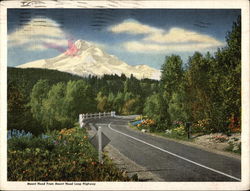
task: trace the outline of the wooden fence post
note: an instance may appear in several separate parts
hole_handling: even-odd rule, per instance
[[[185,126],[186,124],[186,130],[188,134],[188,139],[192,138],[191,137],[191,122],[186,122]]]

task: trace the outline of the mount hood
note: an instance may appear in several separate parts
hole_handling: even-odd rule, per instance
[[[132,73],[135,78],[141,79],[146,78],[160,80],[160,71],[156,69],[150,67],[146,65],[137,65],[133,66],[126,63],[120,60],[115,56],[107,54],[101,49],[92,43],[82,40],[78,40],[70,46],[67,51],[53,58],[34,61],[24,64],[17,66],[19,68],[40,68],[53,69],[61,71],[70,73],[81,76],[86,76],[90,75],[97,76],[102,76],[105,74],[116,74],[120,76],[123,72],[128,78]]]

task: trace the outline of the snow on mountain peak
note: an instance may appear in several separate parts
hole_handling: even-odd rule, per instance
[[[148,78],[159,80],[160,76],[160,71],[150,67],[146,65],[141,65],[133,66],[126,63],[120,60],[115,56],[107,54],[93,43],[88,42],[83,40],[77,40],[66,52],[53,58],[39,60],[20,65],[16,67],[23,68],[40,68],[55,69],[60,71],[67,72],[82,76],[86,76],[90,74],[92,75],[101,76],[105,74],[116,74],[118,75],[125,74],[128,78],[132,73],[137,79]]]
[[[75,45],[78,49],[85,50],[91,46],[94,46],[92,44],[86,41],[82,40],[78,40],[74,43]]]

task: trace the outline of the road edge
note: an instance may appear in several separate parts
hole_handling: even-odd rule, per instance
[[[110,144],[108,144],[104,149],[104,151],[112,161],[118,169],[125,170],[128,176],[132,176],[136,174],[137,174],[140,183],[141,182],[162,182],[166,181],[155,174],[149,171],[149,170],[133,161],[124,155],[112,145]],[[90,137],[94,136],[95,132],[96,133],[91,124],[89,122],[87,126],[86,124],[86,130],[89,136]]]
[[[109,144],[104,150],[111,159],[116,166],[120,169],[125,170],[128,175],[131,176],[135,174],[137,174],[138,178],[140,182],[162,182],[166,181],[164,180],[144,167],[136,163],[124,155],[112,145]]]
[[[200,149],[205,151],[221,155],[233,158],[239,160],[241,160],[241,155],[238,155],[230,152],[217,150],[215,149],[211,149],[206,147],[202,145],[199,145],[193,142],[191,142],[175,139],[162,136],[152,133],[147,132],[145,133],[144,133],[140,131],[130,127],[129,124],[125,126],[127,127],[126,128],[132,131],[139,132],[143,134],[145,134],[156,137],[164,139],[171,141],[172,141],[185,145]]]

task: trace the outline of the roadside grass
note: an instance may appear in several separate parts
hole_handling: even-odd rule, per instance
[[[176,133],[167,134],[164,132],[152,132],[152,134],[153,134],[164,137],[172,139],[175,139],[184,141],[193,142],[193,140],[191,137],[189,140],[187,134],[182,135],[174,134]]]
[[[140,131],[137,127],[133,125],[129,122],[128,125],[129,127],[135,130]]]
[[[104,153],[104,163],[98,163],[98,154],[95,148],[90,143],[85,129],[83,128],[75,127],[70,129],[64,129],[60,131],[53,131],[45,135],[35,136],[28,136],[8,137],[8,155],[7,159],[8,165],[8,174],[7,172],[8,181],[134,181],[126,175],[123,171],[118,169]]]
[[[225,150],[225,151],[238,154],[239,155],[241,155],[241,148],[234,150],[234,146],[230,144]]]
[[[157,131],[151,132],[147,131],[147,133],[154,135],[155,135],[168,138],[172,139],[185,141],[192,142],[193,142],[193,141],[192,137],[191,139],[188,139],[188,135],[186,133],[181,135],[177,134],[178,133],[173,133],[167,134],[164,132],[155,132]],[[135,126],[130,123],[128,123],[128,126],[132,129],[137,131],[141,131],[140,132],[142,131]]]
[[[195,143],[195,138],[206,135],[206,136],[210,134],[198,133],[193,133],[191,136],[191,138],[188,138],[188,136],[186,132],[182,130],[183,131],[178,130],[176,127],[177,131],[172,129],[173,130],[168,130],[165,132],[161,132],[153,131],[153,132],[148,129],[146,129],[147,132],[145,133],[162,137],[165,137],[169,139]],[[229,145],[225,148],[221,150],[224,151],[240,155],[241,153],[241,144],[238,139],[229,137],[230,141],[226,141]],[[219,142],[226,142],[223,140],[222,140],[218,142],[218,136],[211,134],[212,139],[214,144],[219,144]],[[143,129],[139,128],[136,126],[129,123],[129,127],[134,130],[139,131],[141,132],[142,130]],[[207,144],[211,144],[210,140]],[[225,134],[224,136],[226,136]],[[219,137],[220,139],[220,136]]]

